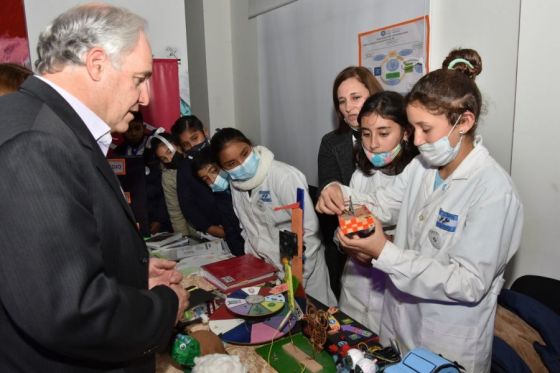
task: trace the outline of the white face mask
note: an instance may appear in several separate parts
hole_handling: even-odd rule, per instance
[[[463,134],[460,135],[460,139],[455,147],[450,146],[449,137],[460,120],[462,116],[462,114],[457,120],[448,134],[433,143],[426,143],[419,146],[418,149],[422,156],[429,165],[436,167],[447,165],[455,159],[459,151],[463,136]]]

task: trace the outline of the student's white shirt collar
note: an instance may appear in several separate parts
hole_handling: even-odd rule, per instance
[[[60,94],[76,112],[85,124],[105,156],[107,155],[112,139],[110,131],[111,129],[101,118],[74,96],[64,89],[56,84],[40,76],[36,76],[50,86]]]

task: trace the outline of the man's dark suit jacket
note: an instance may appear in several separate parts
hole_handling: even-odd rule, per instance
[[[179,303],[171,288],[160,286],[147,290],[148,268],[148,254],[117,180],[93,137],[77,114],[57,92],[36,77],[30,77],[18,92],[0,98],[0,372],[7,372],[154,372],[153,351],[169,341]]]

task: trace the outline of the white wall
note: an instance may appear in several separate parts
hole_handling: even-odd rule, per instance
[[[358,64],[358,33],[385,26],[427,14],[427,1],[395,0],[391,1],[377,0],[299,0],[257,17],[259,57],[260,110],[262,143],[271,148],[277,158],[297,167],[306,175],[309,184],[317,186],[317,154],[322,136],[335,128],[334,111],[332,100],[332,84],[335,77],[346,66]]]
[[[250,90],[250,84],[242,84],[234,87],[234,80],[239,76],[238,71],[234,72],[238,55],[246,50],[242,43],[233,49],[234,39],[247,38],[246,43],[256,48],[255,44],[245,30],[248,26],[247,13],[247,0],[237,0],[234,4],[232,0],[185,0],[187,25],[187,31],[189,47],[189,64],[191,73],[192,109],[193,114],[197,115],[209,129],[211,134],[218,128],[231,126],[236,128],[237,118],[236,102],[246,90]],[[250,52],[245,58],[249,65],[256,63],[256,57],[251,58]],[[258,96],[258,91],[251,93]]]
[[[476,80],[482,94],[487,113],[481,117],[478,130],[494,158],[509,172],[511,163],[517,64],[519,17],[520,0],[430,0],[431,39],[430,44],[430,70],[438,68],[451,49],[459,47],[476,49],[482,57],[483,70]]]
[[[559,150],[560,128],[559,96],[560,78],[557,72],[556,64],[560,57],[560,41],[557,36],[558,14],[560,14],[560,2],[553,0],[535,2],[522,0],[521,15],[517,93],[513,147],[512,176],[519,191],[525,207],[525,223],[521,247],[515,259],[511,277],[516,278],[525,274],[534,274],[560,279],[560,203],[560,154]]]
[[[242,131],[249,138],[256,143],[261,143],[260,118],[259,78],[258,73],[257,23],[256,19],[248,19],[248,0],[232,0],[231,14],[232,36],[233,66],[234,96],[233,96],[235,108],[235,127]]]
[[[104,2],[124,7],[145,18],[148,22],[148,32],[154,57],[159,58],[166,58],[170,56],[166,48],[171,48],[177,51],[176,57],[181,59],[180,70],[181,97],[188,96],[188,72],[186,35],[185,8],[183,0],[161,0],[157,1],[147,0],[106,0],[98,2]],[[24,0],[32,63],[37,58],[36,49],[39,33],[59,14],[72,7],[88,1],[70,0]]]
[[[190,73],[189,80],[190,90],[194,93],[191,97],[190,103],[192,113],[196,115],[203,123],[209,123],[210,119],[208,97],[208,87],[206,63],[206,42],[204,32],[204,21],[203,0],[190,0],[185,2],[185,13],[187,33],[188,57],[188,62]]]
[[[204,25],[204,32],[206,48],[206,63],[208,87],[208,92],[209,114],[210,120],[208,125],[212,131],[217,128],[235,125],[235,113],[233,95],[233,72],[230,6],[231,0],[212,0],[210,1],[203,1]]]

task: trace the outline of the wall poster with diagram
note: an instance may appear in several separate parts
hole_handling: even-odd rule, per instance
[[[375,76],[386,90],[396,91],[403,94],[409,92],[412,87],[422,76],[428,72],[429,64],[428,48],[429,40],[429,18],[427,15],[400,23],[358,34],[359,44],[359,64],[370,69]]]

